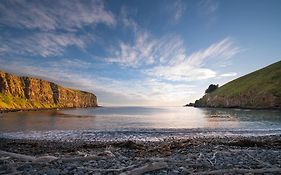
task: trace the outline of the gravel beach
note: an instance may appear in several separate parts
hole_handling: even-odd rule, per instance
[[[180,139],[170,138],[160,141],[135,141],[129,140],[123,141],[101,142],[90,142],[82,141],[66,142],[42,140],[13,139],[5,138],[0,138],[0,174],[82,174],[148,174],[281,174],[281,139],[280,135],[273,135],[271,136],[254,136],[246,137],[242,136],[228,137],[207,137]]]

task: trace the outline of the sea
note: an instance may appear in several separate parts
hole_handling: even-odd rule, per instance
[[[42,140],[73,141],[103,141],[101,142],[114,141],[132,140],[139,141],[160,141],[171,138],[222,137],[244,136],[242,137],[252,136],[281,135],[281,110],[261,110],[239,109],[211,108],[177,107],[143,107],[135,106],[123,107],[109,107],[87,108],[56,110],[29,111],[5,113],[0,114],[0,138],[25,139]]]

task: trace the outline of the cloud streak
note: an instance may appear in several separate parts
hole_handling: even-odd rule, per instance
[[[137,35],[133,43],[132,44],[128,43],[120,42],[116,50],[115,48],[112,52],[112,56],[105,58],[105,60],[111,63],[117,63],[123,66],[133,67],[137,67],[141,65],[142,64],[153,64],[155,60],[155,58],[153,52],[155,52],[155,48],[157,44],[157,41],[155,40],[150,39],[147,33],[137,33]]]
[[[112,54],[108,57],[104,59],[110,63],[116,63],[126,67],[134,67],[136,68],[145,65],[151,65],[169,63],[175,62],[177,60],[181,60],[184,53],[183,42],[179,37],[175,36],[166,36],[162,38],[158,39],[152,37],[146,32],[137,32],[133,43],[126,43],[121,41],[117,46],[113,47],[110,52]]]
[[[207,79],[212,78],[217,76],[217,73],[213,70],[204,67],[206,61],[212,60],[217,62],[223,60],[228,59],[232,57],[239,52],[239,48],[235,46],[232,41],[228,38],[213,44],[206,49],[195,52],[188,56],[184,50],[184,48],[181,49],[183,50],[179,55],[175,54],[170,58],[175,61],[165,65],[161,65],[145,71],[148,75],[174,81],[191,81]]]
[[[49,1],[44,0],[40,1],[12,0],[14,1],[5,1],[0,4],[0,24],[9,26],[14,27],[30,29],[38,29],[44,31],[52,31],[60,29],[68,31],[78,30],[84,26],[94,26],[100,23],[110,26],[115,25],[116,21],[113,15],[110,11],[106,10],[102,1],[91,0],[86,3],[83,1],[70,0],[68,1],[57,1],[53,0]]]
[[[206,49],[205,50],[201,50],[190,55],[187,59],[187,64],[195,67],[202,66],[206,60],[210,58],[222,59],[224,60],[228,59],[237,54],[240,50],[238,47],[235,47],[231,39],[230,38],[226,38],[221,41],[213,44]]]
[[[69,47],[70,46],[76,46],[77,48],[84,49],[86,46],[88,41],[90,41],[89,38],[77,36],[77,35],[69,33],[62,34],[52,33],[47,33],[43,32],[45,33],[36,33],[26,36],[14,37],[4,36],[0,37],[0,40],[2,44],[0,51],[0,53],[10,53],[22,55],[29,55],[36,56],[38,55],[43,57],[63,55],[65,48]]]
[[[219,75],[222,77],[233,77],[237,75],[237,73],[235,72],[229,72],[231,73],[226,73]]]

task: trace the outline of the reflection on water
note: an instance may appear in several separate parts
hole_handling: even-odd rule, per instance
[[[29,112],[7,113],[0,115],[0,131],[14,131],[47,130],[62,130],[85,129],[109,130],[130,128],[133,129],[146,128],[150,129],[169,128],[184,128],[188,129],[197,128],[238,128],[254,129],[281,128],[281,111],[273,110],[252,110],[230,109],[216,109],[185,107],[104,107],[102,108],[95,108],[75,109],[56,111],[37,111]]]

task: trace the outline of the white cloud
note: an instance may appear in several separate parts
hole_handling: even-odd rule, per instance
[[[139,67],[144,65],[148,65],[153,68],[141,70],[147,75],[168,80],[179,81],[192,81],[212,78],[217,76],[217,72],[207,67],[206,63],[210,63],[220,65],[241,51],[239,48],[235,46],[233,42],[230,38],[226,38],[218,42],[212,44],[207,48],[194,52],[189,55],[187,54],[182,40],[176,36],[166,36],[159,39],[154,39],[147,33],[137,32],[135,40],[133,43],[127,43],[121,42],[115,49],[111,50],[111,56],[104,59],[111,63],[117,63],[123,66],[130,67]]]
[[[177,65],[171,66],[158,66],[154,68],[147,71],[146,72],[149,76],[162,78],[163,79],[174,81],[193,81],[207,79],[215,77],[217,74],[216,72],[210,69],[205,68],[201,68],[193,67],[185,63],[184,61],[183,63]]]
[[[144,65],[142,64],[148,65],[159,64],[157,63],[163,64],[167,63],[171,64],[178,61],[183,59],[184,55],[183,41],[179,37],[175,36],[166,36],[162,38],[158,39],[152,38],[148,33],[144,32],[137,32],[133,43],[128,43],[120,42],[117,47],[116,47],[110,51],[111,55],[107,58],[105,58],[106,61],[112,63],[117,63],[123,66],[130,67],[138,67]]]
[[[231,73],[226,73],[219,75],[222,77],[233,77],[237,75],[237,73],[235,72],[229,72]]]
[[[0,1],[0,25],[6,27],[10,27],[18,29],[24,29],[17,33],[12,30],[7,30],[0,35],[0,43],[1,41],[0,52],[1,55],[8,54],[25,56],[28,55],[45,57],[63,55],[66,48],[70,46],[74,46],[84,50],[89,42],[94,40],[95,35],[84,30],[84,28],[88,26],[93,27],[99,24],[104,24],[108,26],[112,26],[116,24],[116,20],[113,14],[105,8],[104,1],[93,0],[85,1],[72,0],[66,1],[45,0],[39,1],[15,0],[10,1]]]
[[[232,41],[228,37],[219,42],[213,44],[206,49],[195,52],[188,56],[182,46],[178,47],[183,51],[177,54],[171,55],[170,60],[176,60],[165,65],[161,65],[154,67],[151,69],[145,70],[145,73],[150,76],[162,78],[167,80],[180,81],[191,81],[207,79],[212,78],[217,76],[217,73],[209,68],[205,67],[205,62],[210,60],[210,59],[214,62],[218,62],[222,60],[228,59],[230,58],[239,52],[239,48],[234,46]]]
[[[103,1],[90,0],[85,3],[87,1],[78,1],[74,0],[62,1],[57,1],[53,0],[49,1],[34,1],[16,0],[11,1],[7,1],[0,3],[0,9],[1,13],[0,18],[0,24],[5,25],[16,27],[31,29],[39,29],[45,31],[55,30],[60,29],[71,31],[81,28],[88,25],[95,25],[100,23],[108,25],[113,25],[116,23],[115,19],[113,15],[110,11],[106,10],[104,6]]]
[[[17,54],[25,55],[23,54],[35,55],[39,55],[44,57],[61,55],[64,53],[64,49],[69,46],[75,46],[83,50],[86,46],[86,42],[90,39],[89,38],[77,36],[77,35],[69,33],[64,34],[52,33],[36,33],[31,35],[19,37],[12,37],[6,36],[0,37],[0,40],[2,44],[3,50],[2,48],[4,54],[4,52],[10,53]]]
[[[150,39],[147,33],[137,33],[137,35],[134,41],[133,40],[133,44],[121,42],[119,43],[118,47],[111,52],[112,56],[108,58],[106,58],[106,61],[113,63],[117,63],[123,65],[123,66],[136,67],[142,64],[153,64],[155,60],[154,54],[153,53],[155,49],[157,42],[156,40]]]
[[[212,58],[221,59],[228,59],[230,58],[239,52],[239,48],[234,46],[234,45],[230,38],[226,38],[221,41],[217,43],[215,43],[208,47],[207,49],[201,50],[190,55],[187,59],[187,64],[198,67],[198,66],[202,66],[202,65],[206,59]]]
[[[147,94],[146,92],[147,101],[151,104],[149,105],[173,105],[171,106],[178,105],[182,105],[186,103],[187,99],[188,98],[195,93],[194,87],[195,88],[197,87],[196,86],[188,84],[180,84],[165,82],[155,79],[146,79],[142,84],[149,89]]]
[[[160,38],[156,38],[152,37],[150,33],[143,30],[141,28],[133,19],[134,18],[129,17],[127,8],[123,6],[121,9],[121,22],[125,28],[130,29],[133,33],[134,38],[132,42],[127,42],[121,41],[116,45],[110,47],[109,51],[110,55],[104,59],[110,63],[116,63],[126,67],[132,67],[136,68],[144,65],[148,65],[170,63],[175,62],[182,59],[185,51],[183,45],[183,41],[178,36],[168,35]],[[182,1],[176,1],[175,6],[179,8],[183,8]],[[174,57],[175,54],[178,57]]]

